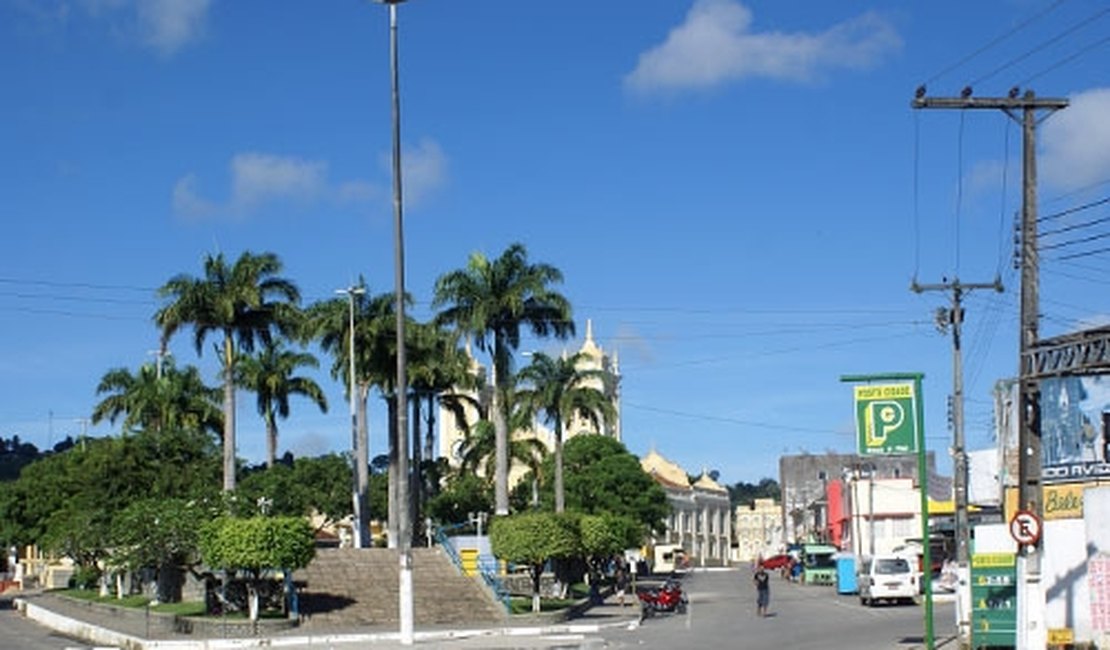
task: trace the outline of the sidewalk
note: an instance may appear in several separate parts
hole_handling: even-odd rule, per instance
[[[149,626],[106,613],[93,611],[47,593],[14,595],[15,604],[27,618],[61,633],[95,645],[140,650],[208,650],[263,647],[302,648],[329,648],[371,644],[381,648],[401,648],[399,628],[395,625],[386,626],[334,627],[316,624],[273,632],[261,631],[258,635],[238,638],[193,635],[169,632],[152,635]],[[568,642],[585,641],[585,636],[609,628],[631,628],[639,625],[639,608],[636,602],[627,598],[625,607],[618,606],[615,596],[610,595],[599,604],[590,607],[572,620],[560,622],[548,614],[515,616],[503,623],[465,628],[441,626],[420,626],[414,632],[415,645],[460,648],[526,648],[567,647]]]

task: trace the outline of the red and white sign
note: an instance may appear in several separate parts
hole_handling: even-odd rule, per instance
[[[1023,545],[1034,545],[1040,540],[1042,529],[1041,520],[1033,513],[1026,510],[1019,510],[1012,517],[1009,523],[1009,527],[1010,533],[1014,540]]]

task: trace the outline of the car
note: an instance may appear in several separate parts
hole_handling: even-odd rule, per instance
[[[918,593],[918,574],[916,570],[906,558],[898,555],[879,555],[872,558],[864,558],[858,567],[857,580],[861,605],[872,606],[880,601],[907,602],[912,604]]]
[[[792,562],[792,557],[788,554],[777,554],[761,560],[759,564],[768,570],[778,570],[787,567]]]

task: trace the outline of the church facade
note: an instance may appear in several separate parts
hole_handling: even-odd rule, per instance
[[[583,370],[601,371],[605,378],[592,378],[583,383],[607,394],[617,415],[612,422],[605,422],[599,431],[588,419],[577,416],[562,425],[564,442],[574,436],[586,434],[603,434],[621,441],[620,370],[616,353],[609,354],[594,340],[591,321],[587,320],[585,338],[577,353],[583,355],[579,367]],[[480,390],[460,393],[464,399],[460,400],[465,426],[449,409],[439,406],[438,425],[439,454],[453,467],[460,467],[467,445],[467,439],[481,418],[481,413],[489,411],[493,392],[492,379],[486,367],[471,356],[471,373],[479,379]],[[549,452],[554,449],[555,435],[553,429],[534,417],[529,428],[511,433],[514,440],[538,440]],[[515,462],[510,468],[509,485],[517,483],[528,471],[528,467]],[[518,361],[526,360],[527,356],[517,352]]]

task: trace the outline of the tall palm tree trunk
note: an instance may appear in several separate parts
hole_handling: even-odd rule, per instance
[[[354,463],[355,485],[354,506],[358,515],[358,523],[361,528],[361,533],[358,537],[364,549],[373,546],[370,537],[370,519],[368,490],[369,480],[369,439],[368,408],[367,404],[370,388],[369,383],[357,383],[357,394],[356,417],[357,437]]]
[[[411,452],[412,456],[410,490],[410,507],[412,527],[412,541],[414,545],[419,546],[419,542],[422,537],[422,529],[423,521],[421,517],[423,474],[421,465],[422,459],[421,436],[421,400],[418,392],[414,392],[412,402],[412,441]]]
[[[436,405],[436,396],[435,392],[431,392],[428,396],[427,411],[428,415],[426,420],[427,426],[424,442],[424,458],[432,462],[433,466],[437,458],[435,451],[435,429],[436,417],[435,413]],[[437,470],[433,472],[432,476],[425,481],[426,489],[425,501],[428,499],[437,495],[439,491],[439,472]]]
[[[398,432],[397,427],[397,401],[393,395],[387,397],[388,413],[388,456],[389,460],[388,481],[388,547],[392,549],[398,548],[399,512],[399,485],[397,443]]]
[[[564,512],[565,506],[564,481],[563,470],[563,436],[561,418],[555,417],[554,467],[555,475],[554,481],[555,501],[555,512],[560,513]]]
[[[236,409],[235,400],[234,369],[234,347],[231,331],[224,331],[224,406],[223,473],[223,490],[228,493],[236,489],[235,462],[236,430],[235,413]]]
[[[494,364],[493,418],[495,433],[495,515],[509,515],[508,470],[509,466],[508,429],[503,403],[509,382],[508,365],[504,360],[506,343],[501,335],[497,333],[494,344]]]
[[[264,417],[266,428],[267,452],[267,467],[272,469],[276,461],[277,443],[278,434],[276,420],[272,409],[268,409]]]

